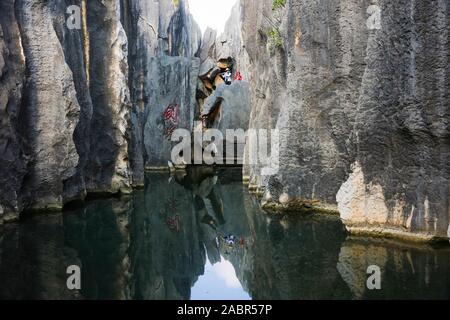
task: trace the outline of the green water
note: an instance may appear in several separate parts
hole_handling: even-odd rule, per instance
[[[435,248],[387,241],[349,237],[339,219],[326,216],[294,217],[268,216],[259,209],[257,202],[247,191],[240,180],[239,170],[215,171],[196,168],[172,177],[167,173],[148,175],[145,190],[137,191],[129,197],[91,200],[83,207],[66,211],[62,214],[45,214],[24,219],[20,224],[10,224],[0,227],[0,298],[5,299],[338,299],[446,299],[450,298],[450,247]],[[68,290],[66,268],[76,264],[81,270],[81,290]],[[381,273],[381,290],[368,290],[366,283],[368,277],[367,268],[372,265],[379,266]]]

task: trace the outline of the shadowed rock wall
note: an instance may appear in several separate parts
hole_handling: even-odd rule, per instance
[[[162,146],[171,128],[161,128],[161,121],[168,106],[175,103],[180,109],[179,125],[191,130],[196,107],[195,94],[199,63],[197,57],[201,41],[200,31],[188,11],[186,0],[153,2],[134,0],[81,0],[69,1],[5,0],[0,4],[0,122],[0,221],[15,219],[22,210],[60,210],[65,203],[85,197],[89,193],[128,193],[133,186],[143,185],[144,165],[160,165],[169,158],[170,145]],[[77,5],[80,14],[73,10],[72,5]]]

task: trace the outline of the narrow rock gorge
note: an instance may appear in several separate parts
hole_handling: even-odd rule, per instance
[[[271,211],[305,211],[338,213],[347,229],[352,233],[420,240],[447,240],[450,232],[450,127],[450,61],[449,54],[450,6],[447,0],[348,0],[332,1],[310,0],[238,0],[222,35],[209,28],[202,36],[185,0],[49,0],[1,0],[0,8],[0,223],[17,220],[21,212],[56,211],[73,202],[83,201],[88,195],[131,194],[133,189],[145,186],[145,170],[166,168],[175,142],[170,139],[176,129],[195,130],[203,112],[219,106],[220,115],[211,127],[219,129],[254,129],[277,130],[279,139],[271,158],[255,163],[248,161],[257,152],[255,136],[246,139],[243,174],[251,189],[261,195],[260,204]],[[233,64],[233,78],[243,76],[230,85],[215,83],[214,68],[226,60]],[[275,172],[262,169],[274,163],[278,164]],[[200,266],[192,267],[198,275]]]

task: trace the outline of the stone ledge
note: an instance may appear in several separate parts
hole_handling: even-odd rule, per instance
[[[278,202],[272,201],[267,202],[262,205],[262,209],[267,212],[272,214],[297,213],[303,214],[314,213],[319,213],[339,216],[337,206],[329,204],[320,203],[319,201],[315,200],[293,200],[285,204],[282,204]]]
[[[169,167],[167,166],[149,166],[145,167],[145,172],[169,172]]]
[[[17,222],[19,219],[19,214],[14,212],[7,212],[9,213],[5,213],[1,215],[0,216],[0,225],[4,225],[2,224],[7,223]]]
[[[420,232],[411,232],[391,227],[376,227],[370,226],[366,227],[360,226],[350,226],[346,225],[345,227],[350,234],[354,236],[358,236],[378,238],[389,239],[395,239],[409,242],[420,243],[431,243],[448,242],[450,238],[446,237],[438,236],[428,233]]]
[[[145,172],[170,172],[170,168],[167,166],[149,166],[145,167]],[[175,168],[176,171],[181,171],[186,170],[186,166],[184,165],[175,166]]]

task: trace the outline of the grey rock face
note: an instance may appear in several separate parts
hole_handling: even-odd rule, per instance
[[[196,102],[195,98],[197,81],[197,77],[199,69],[199,59],[195,58],[191,59],[187,58],[165,56],[151,59],[149,68],[153,77],[148,79],[148,86],[153,88],[148,104],[152,108],[147,110],[144,120],[143,136],[145,167],[166,166],[171,157],[171,150],[175,143],[171,141],[173,130],[180,129],[185,129],[191,131],[193,127]]]
[[[193,113],[196,108],[195,91],[199,66],[198,57],[201,39],[200,30],[189,13],[186,1],[171,2],[85,0],[69,1],[9,0],[0,4],[0,119],[1,123],[0,134],[0,221],[12,219],[24,209],[59,209],[66,203],[86,196],[88,192],[114,193],[130,191],[130,187],[143,184],[144,165],[160,163],[167,158],[167,153],[160,150],[149,137],[155,130],[168,102],[181,105],[182,125],[191,130],[193,121]],[[69,16],[67,10],[70,5],[76,5],[81,9],[80,28],[69,28],[67,23]]]
[[[21,109],[20,101],[22,97],[22,92],[25,69],[25,64],[21,42],[21,37],[16,17],[14,13],[14,1],[2,1],[0,4],[0,208],[0,225],[4,215],[8,212],[16,212],[22,209],[21,199],[19,194],[22,184],[22,180],[26,173],[27,159],[25,153],[25,148],[19,124],[19,120]]]
[[[380,224],[399,228],[403,231],[420,232],[445,237],[449,224],[449,207],[450,111],[449,102],[450,84],[448,78],[450,73],[449,60],[450,45],[448,39],[450,8],[448,2],[414,1],[400,1],[393,3],[383,0],[380,4],[382,12],[382,29],[369,34],[366,58],[367,64],[361,85],[361,89],[355,121],[355,143],[357,152],[353,172],[342,188],[338,201],[343,213],[352,208],[352,214],[342,216],[348,225],[356,229]],[[365,192],[347,193],[348,187],[355,186],[359,169],[364,177]]]
[[[82,198],[86,195],[86,186],[85,179],[87,166],[89,159],[89,151],[91,143],[90,130],[90,124],[92,119],[93,107],[89,87],[89,40],[87,28],[87,16],[85,6],[85,1],[78,1],[77,3],[82,9],[81,14],[83,18],[83,22],[81,30],[67,28],[67,10],[68,4],[62,1],[50,4],[49,8],[53,17],[53,27],[64,52],[64,58],[72,73],[74,88],[75,86],[76,96],[80,109],[77,125],[73,133],[73,138],[79,158],[75,174],[64,181],[63,198],[63,202],[66,202],[77,199]]]
[[[205,31],[202,40],[200,51],[200,55],[201,63],[203,63],[207,60],[213,58],[211,57],[216,57],[215,49],[215,45],[217,36],[217,31],[214,30],[208,27]]]
[[[240,129],[247,130],[249,125],[250,118],[249,83],[244,81],[235,81],[230,85],[222,84],[214,91],[215,92],[204,101],[203,114],[208,114],[216,107],[220,107],[220,112],[212,127],[221,131],[225,135],[227,129],[233,130]]]
[[[18,18],[26,64],[25,94],[21,103],[23,107],[23,117],[20,122],[25,127],[24,132],[30,163],[21,191],[27,203],[27,207],[32,209],[61,208],[63,201],[63,182],[75,174],[79,158],[73,139],[73,134],[79,118],[80,106],[77,99],[72,73],[65,60],[64,52],[53,27],[53,16],[50,6],[41,1],[25,1],[16,1],[16,6],[20,8]]]
[[[105,7],[94,1],[88,2],[91,7],[87,10],[85,1],[75,2],[82,10],[82,29],[69,29],[66,24],[68,3],[64,1],[48,2],[36,1],[7,1],[2,4],[2,33],[7,45],[3,50],[2,60],[5,64],[1,71],[9,71],[1,90],[2,99],[8,106],[4,129],[5,152],[0,157],[5,164],[2,168],[0,176],[5,177],[5,186],[10,190],[2,194],[1,202],[5,212],[19,212],[24,209],[59,209],[68,201],[82,197],[89,191],[117,191],[128,184],[126,169],[127,146],[125,140],[127,104],[127,93],[126,42],[125,33],[120,31],[120,17],[111,14],[119,12],[119,2],[109,2]],[[104,18],[113,21],[111,29],[104,28],[104,35],[94,32],[90,38],[89,32],[95,30],[101,19],[95,19],[97,14],[104,14]],[[92,168],[100,164],[103,169],[95,172],[99,177],[89,172],[88,163]],[[105,149],[110,149],[108,163],[101,162],[100,157],[106,155]],[[111,66],[104,63],[104,58],[110,58]],[[124,182],[116,181],[120,175],[124,176]],[[89,47],[89,38],[94,40],[94,46]],[[94,62],[92,70],[89,69],[89,61]],[[95,101],[94,118],[93,109],[92,96]],[[94,80],[90,81],[89,77],[93,72]],[[107,145],[101,150],[99,144]],[[89,176],[89,185],[84,182]],[[93,16],[87,18],[87,11]],[[110,41],[110,45],[105,45],[105,41]],[[103,10],[110,11],[109,16]]]
[[[90,134],[92,139],[87,180],[87,190],[93,192],[107,192],[128,191],[131,183],[128,155],[128,146],[129,114],[131,107],[128,85],[128,59],[127,37],[120,21],[120,1],[88,1],[87,6],[87,16],[90,46],[90,89],[92,100],[94,106]]]
[[[201,43],[201,34],[199,28],[188,11],[186,1],[182,0],[176,7],[172,1],[151,2],[143,1],[130,1],[124,6],[130,17],[125,23],[130,45],[129,57],[130,71],[130,82],[132,106],[131,122],[132,124],[130,161],[133,173],[133,184],[142,186],[144,179],[144,167],[166,166],[170,156],[171,143],[169,142],[171,129],[169,124],[164,123],[163,114],[171,104],[179,107],[180,117],[177,127],[191,130],[193,125],[194,110],[196,109],[195,92],[199,70],[198,55]]]
[[[252,112],[250,124],[252,128],[278,128],[280,133],[280,169],[277,175],[263,178],[260,166],[247,166],[245,170],[253,184],[265,187],[269,194],[285,194],[291,199],[317,200],[338,207],[342,217],[349,228],[355,231],[374,231],[376,227],[406,234],[423,233],[433,236],[445,236],[449,223],[449,127],[448,82],[449,64],[448,53],[449,5],[444,1],[395,1],[332,2],[327,7],[316,1],[286,1],[285,6],[272,11],[272,0],[259,1],[241,1],[243,16],[242,32],[246,50],[249,56]],[[374,4],[381,10],[381,29],[370,29],[368,7]]]
[[[215,60],[224,59],[231,57],[234,59],[235,63],[234,67],[235,71],[239,71],[243,76],[244,80],[248,80],[251,75],[250,71],[248,68],[250,63],[248,54],[246,49],[246,45],[244,37],[244,19],[246,19],[245,12],[245,7],[243,2],[238,1],[232,10],[230,18],[226,21],[224,32],[216,38],[215,45]]]

